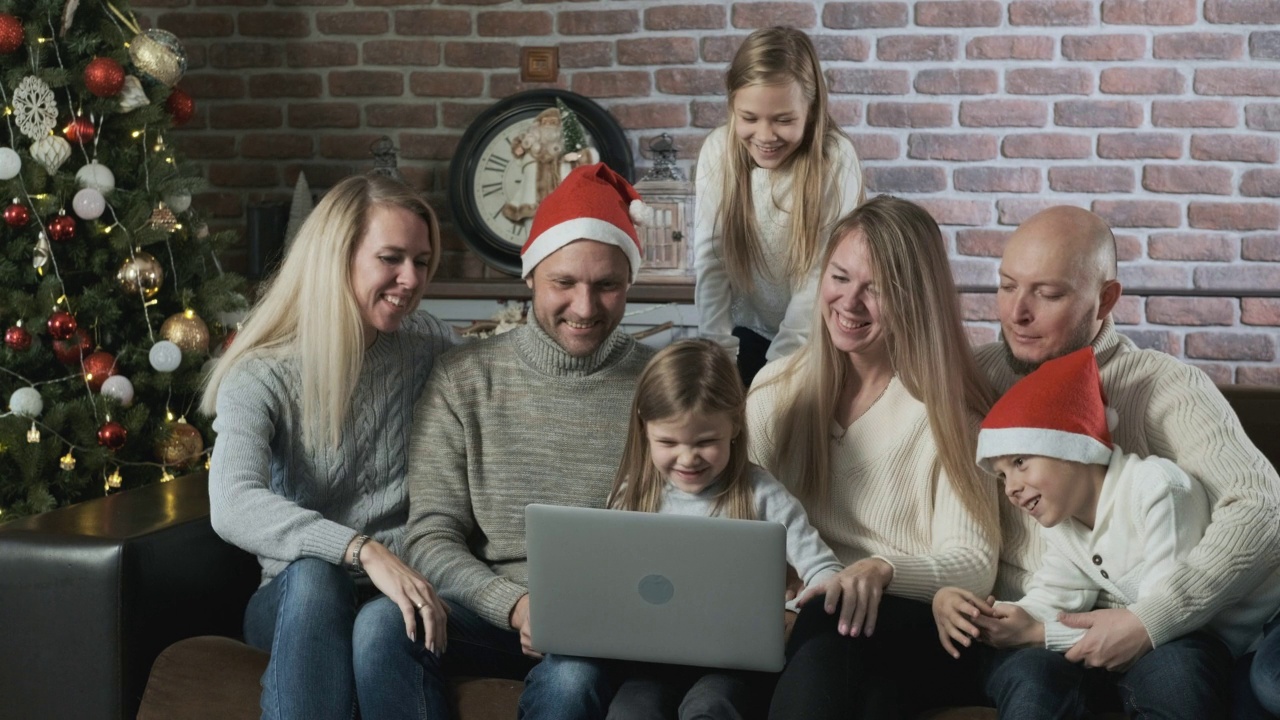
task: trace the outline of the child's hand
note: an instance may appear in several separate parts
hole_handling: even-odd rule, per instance
[[[981,628],[980,640],[997,648],[1044,646],[1044,626],[1020,606],[1011,604],[1001,604],[993,607],[993,613],[991,617],[984,616],[976,618],[974,622]]]
[[[971,646],[972,640],[979,636],[980,630],[973,622],[981,615],[991,616],[993,612],[991,605],[967,590],[955,587],[944,587],[935,594],[932,605],[932,610],[940,641],[945,650],[953,657],[959,659],[960,653],[952,641],[966,648]]]

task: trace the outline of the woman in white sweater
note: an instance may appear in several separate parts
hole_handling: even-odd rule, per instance
[[[971,357],[941,232],[926,211],[907,201],[882,195],[857,208],[835,227],[825,253],[810,342],[794,355],[765,366],[752,389],[748,406],[751,459],[769,470],[800,498],[813,524],[846,568],[841,574],[844,602],[837,616],[835,602],[809,602],[800,614],[788,644],[788,665],[778,682],[770,718],[850,718],[903,716],[956,698],[942,678],[964,683],[936,639],[930,601],[943,585],[959,585],[979,594],[989,592],[995,577],[999,537],[996,487],[972,463],[978,421],[992,403],[993,394]],[[902,687],[899,678],[939,678],[938,682]]]

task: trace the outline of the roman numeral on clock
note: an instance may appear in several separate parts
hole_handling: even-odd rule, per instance
[[[495,155],[490,155],[485,161],[484,171],[491,172],[503,173],[511,160]]]

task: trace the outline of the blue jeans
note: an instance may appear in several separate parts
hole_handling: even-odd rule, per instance
[[[1039,648],[1031,648],[998,653],[992,660],[987,672],[986,691],[997,707],[1000,717],[1024,720],[1035,718],[1083,718],[1090,714],[1119,708],[1132,717],[1203,720],[1225,717],[1227,707],[1226,694],[1231,657],[1230,651],[1219,639],[1203,631],[1197,631],[1160,646],[1145,654],[1125,673],[1114,673],[1067,661],[1062,653]],[[1107,696],[1117,694],[1120,708],[1108,707]]]
[[[540,661],[522,654],[519,632],[494,626],[453,598],[446,598],[450,611],[448,622],[448,644],[443,666],[449,674],[505,677],[524,681],[525,687],[520,699],[518,717],[522,720],[603,720],[616,687],[611,663],[587,658],[547,655]]]
[[[262,681],[262,718],[355,718],[357,705],[365,719],[401,718],[421,720],[448,717],[447,699],[438,660],[412,657],[400,612],[385,596],[361,605],[361,594],[351,576],[339,566],[314,558],[295,561],[252,596],[245,615],[245,641],[272,654]],[[390,632],[391,625],[377,621],[379,609],[388,606],[395,612],[399,633]]]
[[[615,664],[616,673],[623,678],[609,707],[608,720],[747,720],[764,717],[776,677],[773,673],[726,670],[678,665],[636,662]]]
[[[1272,720],[1280,716],[1280,614],[1266,625],[1262,642],[1254,653],[1247,654],[1238,660],[1233,681],[1233,709],[1232,716],[1234,720]]]

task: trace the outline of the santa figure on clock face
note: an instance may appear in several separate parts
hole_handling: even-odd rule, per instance
[[[561,178],[561,162],[564,152],[560,114],[557,108],[549,108],[538,115],[530,128],[512,141],[512,155],[525,161],[522,170],[524,179],[518,194],[502,208],[502,215],[512,222],[520,222],[533,216],[539,203],[559,185]]]

